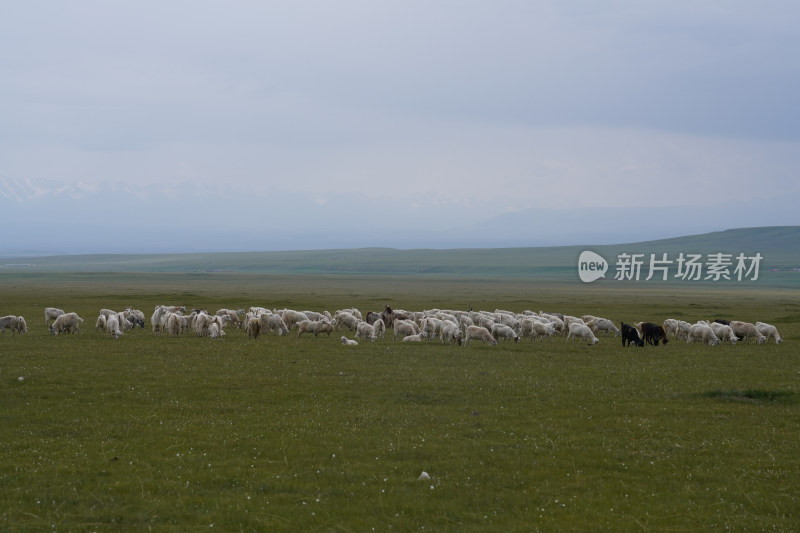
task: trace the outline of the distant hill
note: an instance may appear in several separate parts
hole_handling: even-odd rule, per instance
[[[750,256],[760,252],[763,258],[760,267],[762,282],[772,285],[795,287],[795,278],[800,279],[800,261],[800,226],[745,228],[667,239],[615,245],[442,250],[424,249],[403,250],[387,248],[373,248],[271,252],[234,252],[179,254],[137,254],[69,255],[27,258],[8,258],[0,260],[0,273],[28,271],[45,272],[169,272],[177,273],[226,272],[256,274],[303,274],[405,276],[412,275],[534,278],[545,280],[577,281],[577,259],[582,250],[591,250],[603,256],[612,266],[606,278],[614,278],[613,266],[618,255],[624,253],[656,254],[659,259],[664,252],[672,260],[680,253],[714,254],[718,252]]]

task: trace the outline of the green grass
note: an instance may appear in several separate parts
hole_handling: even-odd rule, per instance
[[[645,286],[626,288],[470,278],[309,276],[77,274],[0,278],[0,314],[23,314],[31,330],[26,336],[0,334],[0,530],[197,530],[330,530],[576,531],[745,529],[791,531],[800,529],[800,400],[798,351],[800,307],[796,292],[729,288],[681,290]],[[345,306],[378,311],[387,303],[404,308],[542,309],[602,315],[620,321],[731,317],[775,323],[785,339],[783,344],[708,347],[672,342],[666,346],[623,349],[618,339],[606,337],[595,347],[554,341],[459,348],[430,343],[407,345],[385,339],[347,349],[334,338],[263,337],[253,341],[234,328],[224,339],[155,337],[149,329],[131,331],[116,341],[93,331],[99,308],[139,307],[149,316],[157,302],[209,308],[263,306],[334,310]],[[86,321],[80,336],[47,335],[42,309],[49,304],[78,312]],[[423,469],[432,480],[417,480]]]

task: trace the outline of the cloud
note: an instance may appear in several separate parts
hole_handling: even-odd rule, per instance
[[[65,4],[15,3],[0,20],[0,47],[15,51],[0,60],[0,177],[35,184],[24,190],[6,186],[3,196],[23,203],[49,180],[72,184],[61,197],[73,201],[103,191],[129,191],[127,202],[169,202],[174,210],[189,213],[199,197],[239,205],[282,199],[274,211],[320,216],[410,216],[440,227],[458,217],[481,221],[511,211],[532,209],[649,206],[685,206],[701,210],[708,206],[797,193],[800,123],[793,88],[799,84],[800,7],[783,3],[595,2],[322,2],[201,4],[185,1],[162,3],[78,1]]]

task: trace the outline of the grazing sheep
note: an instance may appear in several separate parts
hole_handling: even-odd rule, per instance
[[[155,307],[154,313],[151,317],[151,322],[152,330],[154,334],[160,334],[163,330],[165,325],[163,321],[164,315],[168,312],[167,306],[160,305]]]
[[[129,308],[126,308],[124,312],[126,316],[134,325],[134,327],[137,325],[144,329],[145,323],[145,318],[144,314],[141,310]]]
[[[49,329],[50,325],[50,321],[58,318],[58,316],[65,314],[65,311],[61,309],[52,307],[46,307],[44,311],[46,324]]]
[[[305,310],[301,312],[306,315],[308,319],[314,321],[318,321],[324,319],[328,319],[326,320],[332,321],[332,315],[327,311],[320,312]]]
[[[520,338],[516,331],[510,326],[503,324],[497,323],[492,327],[491,332],[492,336],[499,340],[501,337],[505,343],[509,339],[517,343],[519,342]]]
[[[358,324],[361,320],[354,315],[348,312],[344,311],[337,311],[334,315],[334,324],[337,329],[341,326],[351,331],[356,331]]]
[[[256,339],[260,335],[261,331],[261,319],[252,319],[247,322],[246,329],[248,338]]]
[[[322,319],[317,321],[304,320],[297,323],[298,329],[298,338],[302,336],[303,333],[313,333],[316,338],[319,333],[328,333],[328,338],[333,330],[333,324],[325,318]]]
[[[4,333],[5,329],[10,329],[12,333],[17,332],[23,333],[27,331],[27,325],[24,326],[24,331],[20,331],[20,320],[21,318],[24,325],[24,318],[13,315],[8,315],[0,318],[0,332]]]
[[[717,322],[712,323],[708,324],[712,329],[717,337],[719,338],[721,343],[727,340],[732,344],[736,344],[738,340],[732,329],[729,325],[725,325]]]
[[[385,336],[386,327],[384,323],[382,318],[378,318],[372,325],[375,331],[376,336],[382,338]]]
[[[83,319],[79,317],[76,313],[71,312],[59,315],[50,327],[50,333],[55,335],[63,333],[80,333],[80,324],[83,323]]]
[[[464,346],[468,348],[471,339],[481,340],[484,345],[488,343],[491,347],[498,343],[487,328],[480,326],[468,326],[465,336]]]
[[[104,314],[100,314],[97,319],[96,321],[95,330],[97,331],[101,331],[105,332],[107,328],[107,319],[105,315]]]
[[[196,314],[193,320],[193,325],[194,331],[197,336],[205,336],[208,332],[208,328],[214,321],[211,315],[207,314],[208,313],[204,311]]]
[[[409,335],[413,335],[417,334],[421,332],[420,328],[413,321],[398,319],[394,319],[394,340],[396,341],[399,335],[402,338]]]
[[[310,319],[305,314],[295,310],[288,309],[284,309],[277,312],[281,317],[286,325],[290,330],[294,328],[298,323]]]
[[[585,322],[581,319],[573,316],[565,315],[563,317],[563,325],[561,330],[562,334],[566,334],[569,338],[569,326],[574,323],[576,324],[585,325]]]
[[[530,342],[532,342],[538,337],[541,341],[546,335],[549,341],[556,332],[556,324],[553,322],[543,322],[533,319],[525,319],[521,320],[522,328],[520,335],[522,337],[530,336]]]
[[[687,344],[694,342],[699,341],[710,346],[716,346],[720,344],[720,340],[716,335],[711,327],[706,323],[698,323],[691,326],[687,339]]]
[[[569,326],[569,331],[566,339],[571,342],[575,338],[585,340],[591,345],[597,344],[599,341],[590,328],[584,323],[574,321],[570,321]]]
[[[447,343],[461,345],[463,333],[456,322],[449,320],[444,320],[441,325],[440,332],[440,337],[443,344]]]
[[[462,330],[466,330],[467,327],[476,325],[475,324],[471,317],[467,314],[465,314],[460,316],[459,320],[459,324]]]
[[[615,337],[618,337],[620,335],[620,331],[614,324],[611,320],[605,318],[599,317],[595,317],[588,320],[589,321],[584,320],[586,324],[590,327],[596,336],[598,331],[603,331],[603,334],[614,333]]]
[[[20,334],[24,334],[27,333],[28,329],[27,324],[23,316],[19,316],[18,315],[17,320],[16,332]]]
[[[166,316],[166,329],[171,337],[172,336],[177,338],[184,329],[183,324],[182,315],[175,313],[168,312]]]
[[[107,318],[106,323],[106,328],[110,336],[117,340],[123,333],[120,328],[119,317],[115,314],[113,314]]]
[[[365,321],[363,321],[358,323],[356,337],[357,339],[368,340],[372,342],[376,341],[377,335],[374,326]]]
[[[442,320],[437,318],[431,317],[427,317],[422,320],[420,325],[421,327],[421,331],[425,333],[427,338],[433,339],[438,336],[442,325]]]
[[[620,328],[622,340],[622,347],[629,346],[633,343],[637,346],[642,347],[644,346],[644,342],[638,330],[634,327],[627,323],[621,322]]]
[[[242,328],[242,321],[239,317],[239,314],[244,315],[244,309],[232,310],[225,308],[216,310],[215,316],[228,316],[231,322],[237,326],[237,328]]]
[[[643,333],[643,337],[646,344],[651,344],[658,347],[659,341],[662,341],[665,346],[668,342],[668,340],[666,332],[663,326],[649,322],[641,322],[639,330]]]
[[[262,313],[259,317],[257,321],[260,322],[260,331],[265,335],[271,332],[277,333],[278,335],[283,336],[288,335],[289,329],[283,320],[279,315],[272,313]]]
[[[782,340],[781,336],[780,336],[776,327],[770,324],[761,322],[756,322],[755,325],[756,329],[768,340],[773,338],[776,344],[780,344]]]
[[[214,322],[208,326],[208,336],[213,339],[215,339],[225,335],[225,331],[221,328],[219,323]]]
[[[731,321],[729,325],[737,337],[741,338],[747,343],[751,337],[755,338],[758,344],[764,344],[766,341],[766,337],[761,333],[758,330],[754,324],[741,321]]]

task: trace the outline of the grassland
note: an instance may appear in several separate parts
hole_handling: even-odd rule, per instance
[[[218,273],[368,276],[435,276],[448,277],[534,279],[561,283],[577,281],[577,262],[581,251],[589,249],[601,254],[612,265],[620,253],[643,253],[647,259],[652,252],[659,257],[666,252],[672,261],[681,253],[699,253],[704,255],[719,252],[751,255],[759,252],[763,257],[757,285],[762,288],[800,289],[800,263],[800,226],[747,228],[647,242],[596,246],[591,245],[550,247],[433,250],[429,249],[403,250],[382,248],[228,253],[167,254],[65,255],[45,257],[0,259],[0,274],[7,276],[18,274],[40,274],[44,280],[50,272],[95,273],[114,272],[169,273]],[[651,280],[648,285],[686,285],[685,281],[671,279],[666,284]],[[691,285],[712,287],[724,282],[700,282]],[[614,278],[613,264],[607,277]]]
[[[479,531],[798,530],[800,526],[800,360],[798,356],[800,303],[794,290],[738,286],[703,287],[564,283],[484,277],[130,273],[22,273],[0,277],[0,314],[25,315],[31,331],[26,335],[0,335],[0,530],[170,530]],[[353,306],[378,311],[387,303],[402,308],[550,309],[572,314],[597,314],[621,321],[731,317],[775,323],[786,340],[780,345],[701,346],[672,342],[666,346],[624,349],[610,336],[592,347],[562,341],[459,348],[430,343],[403,345],[388,338],[346,349],[334,338],[262,337],[252,341],[235,328],[223,339],[157,337],[148,329],[131,331],[116,341],[92,330],[99,308],[134,306],[148,314],[161,302],[209,308],[263,306],[322,310]],[[77,312],[87,320],[80,335],[49,336],[44,325],[43,308],[51,305]],[[432,480],[417,480],[424,469]]]

